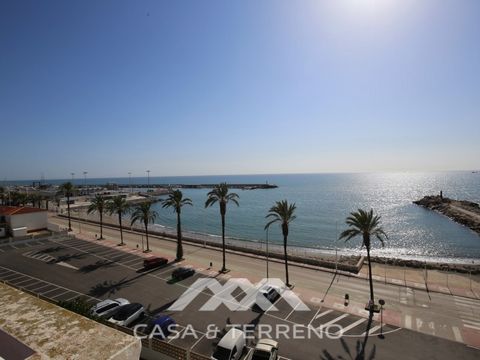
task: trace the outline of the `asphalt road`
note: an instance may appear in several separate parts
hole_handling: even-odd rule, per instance
[[[366,343],[366,355],[373,355],[372,359],[478,359],[480,351],[452,341],[390,326],[383,326],[384,338],[379,337],[380,323],[325,307],[318,303],[302,298],[309,307],[310,311],[296,311],[282,299],[276,302],[277,311],[260,312],[249,309],[242,311],[231,311],[223,304],[215,311],[198,311],[214,295],[210,290],[202,291],[184,310],[177,312],[167,310],[198,278],[213,277],[224,284],[228,277],[206,269],[197,272],[195,276],[173,284],[168,282],[171,273],[178,264],[171,263],[164,267],[145,272],[142,269],[143,255],[139,252],[127,252],[120,248],[104,246],[100,241],[96,243],[72,238],[62,240],[46,241],[0,247],[0,279],[57,300],[70,300],[84,295],[93,303],[101,299],[123,297],[133,302],[142,302],[150,315],[163,314],[171,315],[179,325],[177,336],[171,336],[166,341],[181,346],[190,348],[199,353],[210,356],[219,338],[231,324],[248,325],[257,336],[260,328],[270,325],[274,327],[282,326],[290,330],[278,337],[280,344],[279,355],[284,359],[326,359],[349,358],[349,351],[355,359],[357,342]],[[323,333],[312,332],[307,336],[307,330],[333,324],[342,326],[346,331],[340,339],[330,339]],[[231,295],[241,300],[243,292],[236,289]],[[292,339],[294,330],[303,335],[303,339]],[[248,347],[247,352],[255,345],[255,338],[247,341]],[[217,338],[211,338],[213,327],[219,330]],[[371,330],[366,335],[367,325]]]

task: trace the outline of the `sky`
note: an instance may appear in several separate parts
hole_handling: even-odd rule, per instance
[[[51,178],[65,178],[88,171],[89,177],[144,176],[148,168],[151,176],[230,174],[464,170],[480,169],[480,0],[379,0],[285,1],[281,0],[203,1],[48,1],[0,0],[0,180]]]

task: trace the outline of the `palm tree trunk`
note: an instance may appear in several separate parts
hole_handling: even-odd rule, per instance
[[[104,239],[103,238],[103,213],[102,210],[99,214],[100,218],[100,240]]]
[[[122,220],[121,212],[118,212],[119,224],[120,231],[121,241],[120,245],[122,246],[124,245],[123,238]]]
[[[225,245],[225,215],[223,214],[221,214],[222,226],[222,251],[223,263],[222,267],[221,272],[225,272],[226,270],[226,264]]]
[[[68,231],[72,231],[71,225],[70,208],[70,198],[71,197],[67,196],[67,204],[68,220],[68,227],[69,225]]]
[[[372,278],[372,274],[370,256],[370,247],[368,246],[366,247],[367,251],[367,256],[369,273],[369,277],[370,293],[370,304],[373,306],[374,302],[373,282]],[[373,308],[373,307],[371,307],[371,311]]]
[[[181,213],[177,212],[177,251],[176,258],[179,262],[183,257],[183,251],[182,240],[181,223],[181,219],[180,214]]]
[[[284,235],[284,252],[285,264],[286,280],[286,284],[289,288],[290,286],[289,279],[288,264],[287,247],[287,237],[288,236]]]
[[[145,227],[146,241],[147,247],[146,252],[150,252],[149,246],[148,229],[148,221],[145,221],[144,223]]]

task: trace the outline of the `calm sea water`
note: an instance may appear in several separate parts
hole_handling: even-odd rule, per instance
[[[452,198],[480,202],[480,173],[461,172],[432,173],[376,173],[354,174],[317,174],[175,177],[150,177],[150,183],[174,184],[179,183],[189,184],[226,182],[231,183],[269,183],[278,185],[278,189],[258,190],[234,190],[240,197],[240,206],[229,205],[227,211],[226,231],[228,236],[253,241],[265,241],[265,216],[275,201],[284,199],[297,204],[297,218],[290,226],[289,245],[330,250],[337,246],[344,253],[357,253],[360,247],[360,239],[353,239],[347,243],[342,241],[336,242],[339,233],[346,227],[344,222],[349,213],[359,208],[372,209],[382,216],[382,224],[389,237],[383,249],[378,242],[374,242],[373,253],[382,256],[451,261],[470,261],[480,259],[480,236],[463,226],[457,224],[445,217],[412,204],[412,201],[443,190],[444,195]],[[189,231],[221,235],[219,206],[205,209],[204,205],[208,189],[184,189],[184,195],[192,199],[194,207],[184,207],[182,220],[184,229]],[[158,224],[174,228],[176,219],[171,209],[163,209],[158,202],[155,207],[159,214]],[[269,242],[281,244],[282,239],[279,227],[275,225],[269,232]],[[113,178],[108,181],[129,184],[129,178]],[[147,183],[146,178],[132,178],[132,184]],[[105,183],[107,179],[88,179],[88,183]]]

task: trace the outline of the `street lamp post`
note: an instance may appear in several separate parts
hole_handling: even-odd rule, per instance
[[[336,222],[336,229],[335,246],[335,274],[337,274],[338,268],[338,249],[337,245],[338,235],[338,222]]]
[[[149,181],[150,177],[150,170],[145,171],[147,172],[147,192],[148,192],[150,185],[150,179]]]
[[[72,172],[71,175],[72,179],[72,183],[73,185],[75,173]]]
[[[269,233],[268,231],[269,229],[268,227],[266,230],[266,271],[267,279],[269,279],[269,235],[268,237]]]
[[[131,180],[131,172],[128,172],[129,177],[129,181],[130,193],[131,193],[133,192]]]
[[[380,327],[380,331],[379,338],[383,339],[384,338],[383,331],[383,306],[385,305],[385,301],[383,299],[379,299],[379,303],[381,307],[380,310],[381,323]]]
[[[85,194],[87,193],[86,186],[86,177],[88,173],[89,172],[85,171],[83,172],[84,178],[84,186]]]

